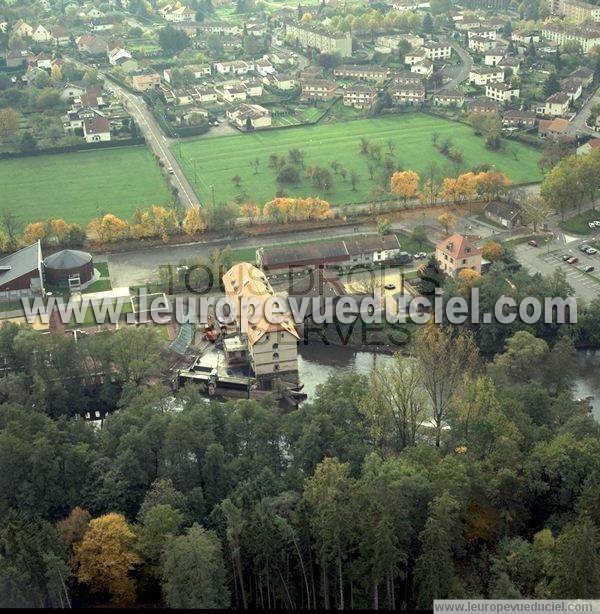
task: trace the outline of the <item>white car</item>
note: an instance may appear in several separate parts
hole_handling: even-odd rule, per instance
[[[174,175],[174,169],[171,167],[170,167],[166,170],[168,170],[168,174],[172,175],[173,173]]]
[[[590,254],[588,255],[593,255],[597,253],[598,251],[598,250],[592,247],[588,247],[585,251],[585,253]]]

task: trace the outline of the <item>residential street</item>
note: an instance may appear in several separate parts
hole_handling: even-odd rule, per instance
[[[165,169],[173,168],[173,173],[167,175],[169,181],[178,191],[182,204],[187,207],[197,204],[201,204],[194,189],[187,179],[177,160],[169,148],[173,141],[167,138],[153,116],[142,97],[126,90],[111,79],[109,74],[99,73],[100,79],[106,79],[125,108],[132,116],[136,122],[148,145],[163,163]],[[86,70],[94,70],[94,68],[73,58],[67,59]]]
[[[168,179],[177,189],[180,195],[182,203],[187,207],[200,203],[198,196],[190,183],[187,179],[176,158],[170,151],[169,145],[173,142],[165,136],[142,97],[129,92],[113,81],[109,79],[112,88],[123,104],[126,110],[132,115],[145,138],[147,143],[152,150],[164,164],[165,169],[172,168],[174,174],[168,175]]]
[[[461,60],[461,64],[457,67],[453,67],[453,75],[450,81],[441,87],[440,87],[438,91],[450,91],[454,90],[462,83],[468,79],[469,73],[473,65],[473,58],[466,50],[455,42],[451,42],[453,50],[457,53]]]
[[[585,123],[590,114],[591,109],[595,104],[600,103],[600,88],[598,88],[588,99],[584,104],[581,109],[571,121],[568,129],[568,133],[574,136],[578,133],[585,132],[589,134],[596,134],[595,132],[587,127]]]

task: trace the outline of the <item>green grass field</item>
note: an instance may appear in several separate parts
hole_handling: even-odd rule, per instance
[[[454,175],[454,167],[432,144],[432,134],[437,133],[441,142],[448,137],[462,150],[465,170],[487,163],[508,174],[515,184],[541,180],[541,173],[538,167],[539,152],[514,141],[504,141],[505,150],[497,152],[487,150],[482,139],[474,135],[472,129],[465,125],[421,114],[357,120],[348,122],[242,134],[215,139],[198,139],[181,143],[180,161],[190,181],[194,183],[194,160],[196,165],[196,186],[202,200],[210,199],[210,186],[214,184],[217,203],[231,200],[244,190],[249,201],[261,204],[273,198],[278,188],[275,179],[276,172],[267,165],[270,154],[284,156],[292,147],[305,151],[305,166],[327,166],[336,159],[348,172],[355,170],[360,176],[356,191],[338,175],[334,177],[334,185],[328,193],[319,194],[301,171],[302,181],[298,186],[285,186],[285,193],[296,196],[320,196],[337,205],[371,200],[378,193],[373,191],[382,184],[383,164],[376,167],[373,180],[369,178],[368,165],[375,165],[371,157],[360,154],[360,141],[363,136],[380,145],[384,156],[388,151],[388,141],[392,141],[396,166],[421,172],[433,161],[448,175]],[[250,164],[257,156],[260,160],[259,173],[255,174]],[[242,177],[241,187],[237,188],[232,180],[235,175]],[[179,156],[179,147],[173,147],[174,154]]]
[[[60,217],[70,222],[86,224],[101,212],[110,212],[120,217],[129,218],[137,207],[169,203],[170,193],[166,182],[148,149],[144,147],[126,147],[62,154],[33,156],[0,161],[1,209],[5,207],[17,215],[23,223]]]
[[[560,223],[560,227],[566,232],[578,235],[587,235],[597,232],[589,228],[588,223],[600,219],[600,213],[597,209],[592,209],[576,215]]]

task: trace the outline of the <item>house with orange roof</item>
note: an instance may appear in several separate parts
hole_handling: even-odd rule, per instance
[[[289,312],[277,312],[275,318],[269,316],[269,308],[273,308],[272,301],[275,297],[273,290],[263,271],[248,263],[243,262],[235,265],[224,274],[223,283],[227,298],[235,306],[237,315],[237,326],[241,338],[246,340],[250,364],[256,377],[263,388],[268,388],[271,381],[286,373],[290,374],[298,371],[298,355],[297,344],[299,337]]]
[[[481,274],[482,270],[482,257],[481,250],[472,244],[466,236],[456,233],[436,244],[436,259],[442,271],[448,275],[454,277],[462,270],[469,269]]]

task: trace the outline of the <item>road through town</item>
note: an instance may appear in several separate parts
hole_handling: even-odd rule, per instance
[[[172,141],[166,137],[143,98],[126,90],[108,77],[111,83],[111,87],[126,109],[133,117],[145,138],[148,145],[163,164],[165,168],[174,171],[167,176],[179,193],[182,203],[187,207],[201,203],[193,187],[186,177],[177,159],[172,153],[169,148]]]

